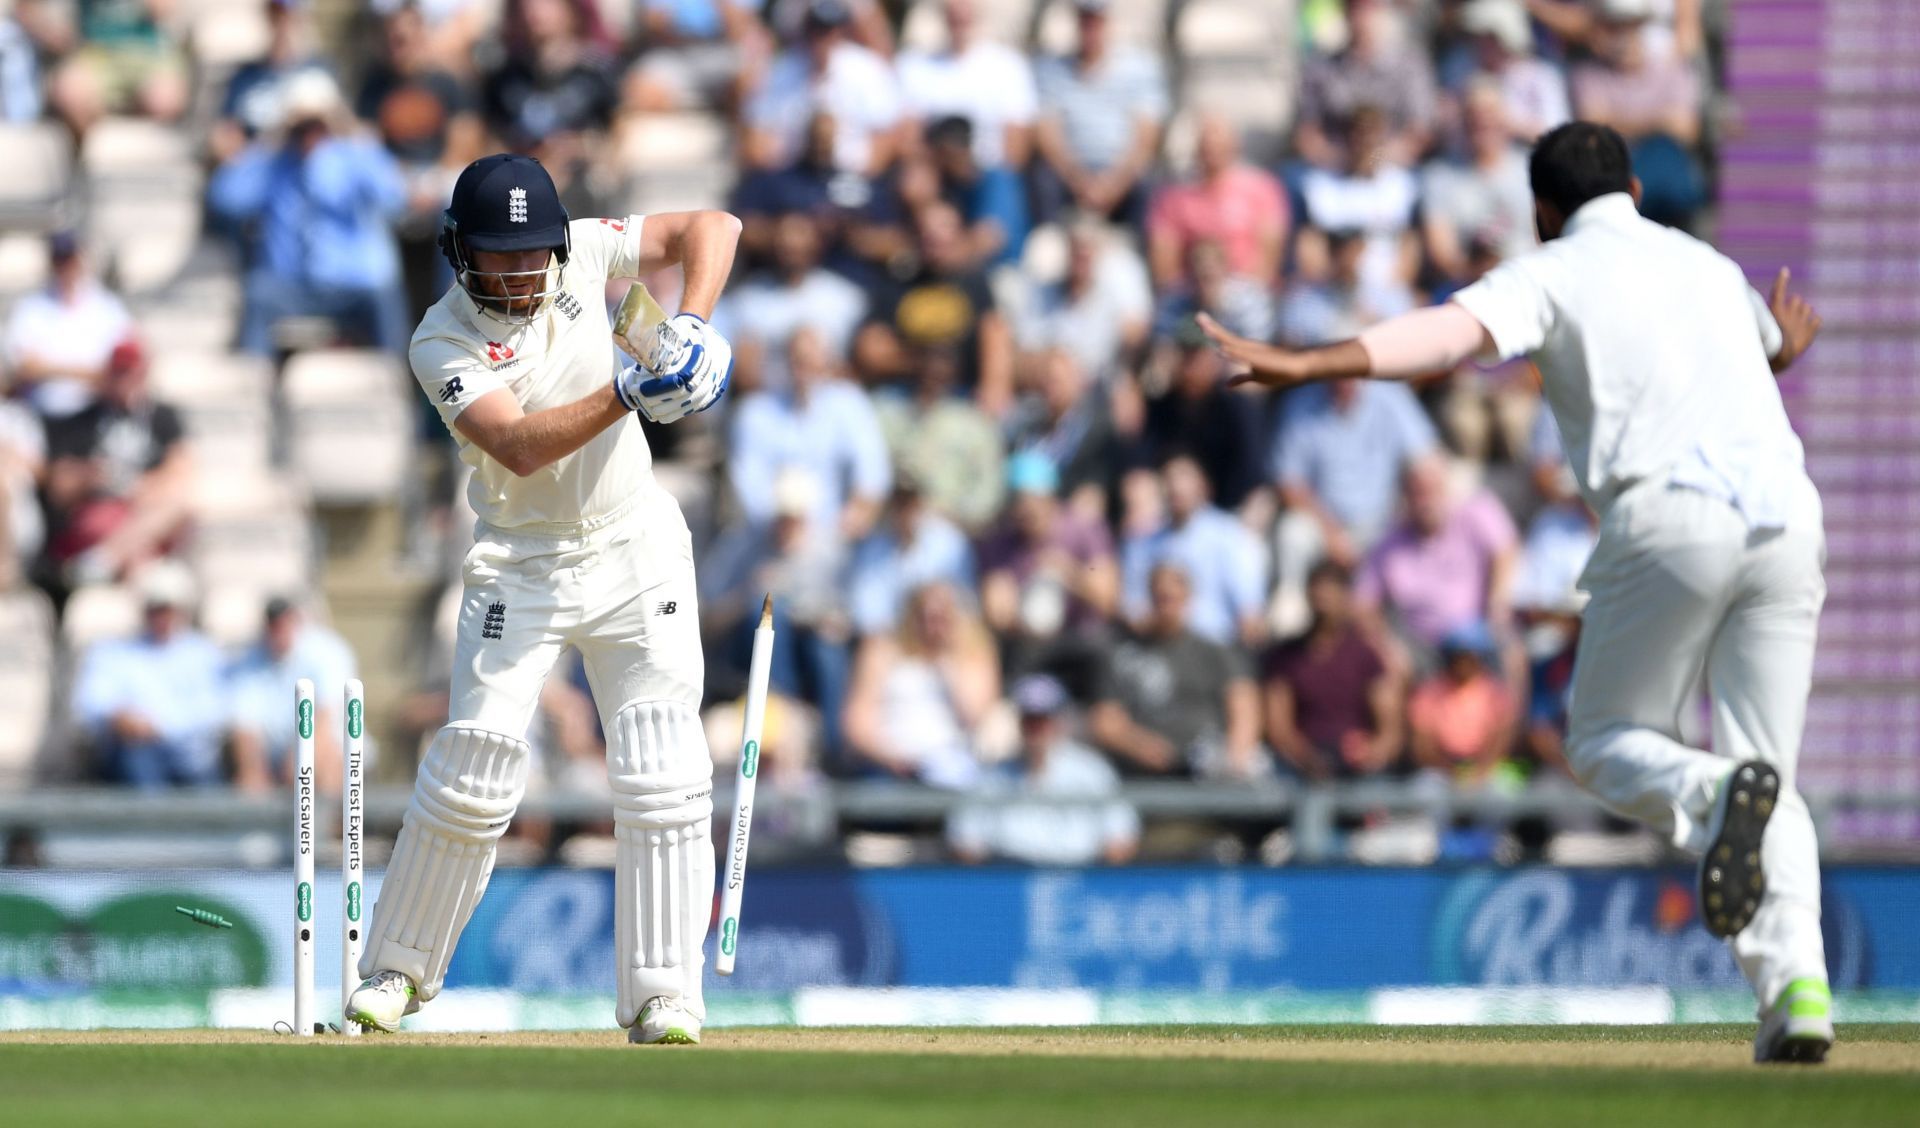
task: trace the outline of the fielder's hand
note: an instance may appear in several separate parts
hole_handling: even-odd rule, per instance
[[[1802,297],[1789,291],[1790,271],[1784,267],[1777,274],[1768,299],[1769,309],[1781,329],[1783,342],[1780,350],[1770,361],[1775,374],[1784,371],[1812,344],[1822,325],[1821,318]]]
[[[725,393],[730,381],[734,358],[730,343],[701,318],[685,312],[656,326],[641,348],[639,365],[623,370],[615,380],[615,389],[623,404],[657,423],[670,423],[711,407]]]

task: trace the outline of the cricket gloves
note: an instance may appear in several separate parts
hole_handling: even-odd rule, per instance
[[[730,343],[701,317],[684,312],[656,326],[648,337],[638,343],[638,364],[623,369],[614,380],[615,392],[627,409],[637,411],[654,423],[671,423],[712,406],[724,394],[730,382],[734,359]]]

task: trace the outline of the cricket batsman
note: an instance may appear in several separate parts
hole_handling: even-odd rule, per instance
[[[1579,584],[1590,595],[1576,657],[1567,756],[1575,775],[1602,801],[1701,856],[1699,903],[1708,931],[1725,938],[1759,1000],[1755,1061],[1822,1062],[1834,1038],[1820,921],[1819,873],[1814,825],[1794,782],[1811,680],[1817,620],[1825,595],[1822,508],[1774,379],[1812,343],[1821,322],[1780,272],[1768,301],[1748,286],[1738,266],[1698,240],[1642,219],[1626,144],[1613,129],[1576,121],[1543,136],[1529,162],[1541,248],[1504,263],[1442,305],[1382,322],[1355,339],[1308,351],[1287,350],[1232,336],[1208,319],[1202,323],[1225,354],[1249,370],[1238,378],[1276,387],[1337,378],[1405,379],[1452,369],[1473,355],[1533,360],[1582,494],[1601,519],[1599,541]],[[1681,743],[1678,722],[1703,671],[1712,697],[1713,756]]]
[[[465,560],[449,720],[429,744],[372,918],[346,1020],[387,1031],[439,992],[460,934],[488,884],[497,841],[514,815],[529,773],[526,734],[544,682],[564,646],[580,650],[604,726],[616,832],[617,1019],[635,1043],[697,1043],[702,1026],[702,946],[712,906],[711,762],[698,715],[703,677],[690,532],[675,501],[655,482],[637,413],[663,425],[712,406],[727,389],[732,347],[706,322],[730,272],[741,224],[727,212],[709,211],[570,221],[547,172],[531,158],[502,154],[475,161],[457,179],[439,238],[456,282],[425,316],[410,342],[411,369],[473,468],[469,497],[478,516],[476,543]],[[617,341],[639,362],[616,369],[605,284],[678,263],[686,280],[681,313]]]

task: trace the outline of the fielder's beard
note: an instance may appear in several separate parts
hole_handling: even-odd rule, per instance
[[[492,319],[513,326],[524,326],[538,319],[561,290],[563,266],[553,255],[544,270],[519,272],[485,272],[468,269],[462,272],[460,284],[480,311]],[[508,281],[518,281],[537,276],[540,283],[525,295],[516,295],[506,292]],[[499,292],[490,292],[480,287],[489,284],[497,288]]]

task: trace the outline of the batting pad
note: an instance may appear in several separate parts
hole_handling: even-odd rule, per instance
[[[616,862],[616,950],[618,974],[617,1018],[621,1026],[632,1026],[644,1004],[654,996],[676,997],[697,1017],[705,1018],[701,994],[702,946],[712,912],[714,861],[710,839],[712,762],[697,711],[678,701],[634,702],[620,709],[608,733],[608,776],[615,796]]]
[[[363,979],[378,970],[399,970],[413,979],[423,1002],[438,993],[458,939],[486,887],[493,866],[496,843],[505,830],[523,794],[528,770],[529,746],[522,740],[474,727],[448,725],[435,736],[420,766],[414,791],[369,926],[369,942],[358,967]]]

